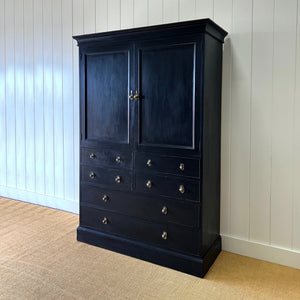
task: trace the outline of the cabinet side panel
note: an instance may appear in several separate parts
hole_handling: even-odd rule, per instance
[[[203,177],[202,186],[202,208],[201,212],[202,216],[202,253],[203,255],[219,235],[220,221],[220,146],[221,124],[221,91],[222,69],[222,44],[206,34],[204,49],[204,74],[203,97],[203,141],[202,148],[203,154],[202,173]]]

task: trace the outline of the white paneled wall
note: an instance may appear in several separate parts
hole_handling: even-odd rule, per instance
[[[78,50],[72,35],[121,29],[209,17],[229,32],[224,45],[222,107],[222,140],[221,207],[221,228],[224,249],[293,266],[300,268],[300,43],[300,0],[49,0],[0,0],[0,195],[76,212],[78,208],[79,188],[79,102],[78,79]]]

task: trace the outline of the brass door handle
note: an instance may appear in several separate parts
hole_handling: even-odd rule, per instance
[[[140,99],[139,98],[139,96],[138,91],[136,91],[134,96],[132,97],[136,100]]]
[[[129,99],[132,100],[134,99],[133,91],[131,90],[130,92]]]

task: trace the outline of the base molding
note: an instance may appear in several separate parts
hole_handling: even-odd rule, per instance
[[[244,240],[226,235],[222,235],[222,250],[262,260],[294,268],[300,269],[300,251],[294,251],[289,249],[277,247],[273,245],[262,244],[257,242]]]
[[[39,205],[48,207],[65,211],[73,213],[78,214],[79,208],[78,201],[74,201],[63,198],[60,198],[53,196],[42,194],[22,189],[0,185],[0,196],[12,199]]]
[[[121,237],[108,234],[81,227],[77,227],[77,240],[86,243],[103,248],[127,255],[173,269],[199,277],[203,277],[206,273],[217,257],[221,250],[221,237],[219,236],[203,258],[195,256],[179,253],[153,246]]]

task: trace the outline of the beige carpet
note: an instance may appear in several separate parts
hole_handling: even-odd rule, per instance
[[[200,279],[186,274],[85,244],[76,241],[76,229],[78,222],[78,216],[73,214],[12,200],[0,198],[0,299],[106,299],[260,299],[300,299],[300,270],[290,268],[245,257],[226,252],[222,252],[204,279]]]

